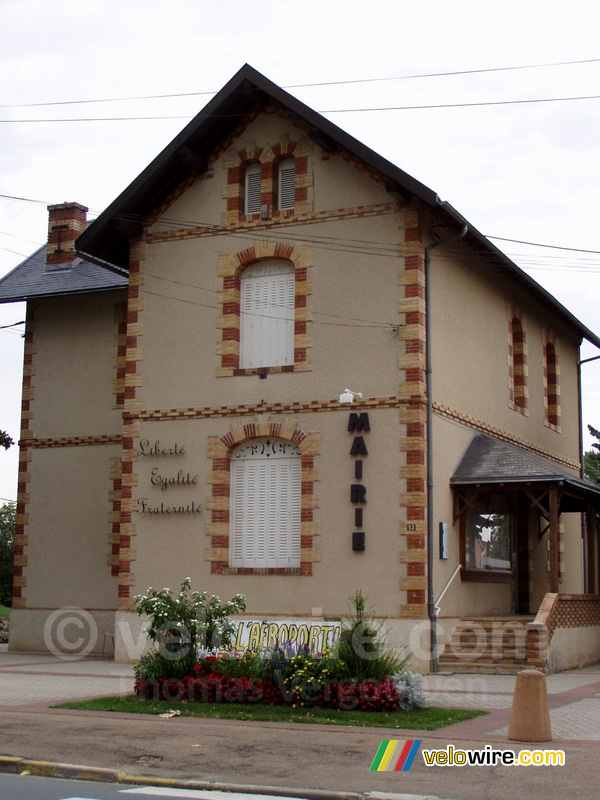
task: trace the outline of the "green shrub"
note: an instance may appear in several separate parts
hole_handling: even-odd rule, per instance
[[[408,655],[398,654],[386,645],[381,635],[381,624],[375,620],[373,612],[366,607],[366,599],[359,589],[349,600],[352,609],[344,620],[345,625],[342,631],[337,655],[347,666],[350,677],[358,682],[370,679],[382,681],[387,677],[402,672],[406,667],[410,659]]]

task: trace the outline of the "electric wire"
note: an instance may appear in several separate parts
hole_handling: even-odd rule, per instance
[[[600,99],[600,95],[581,95],[560,97],[515,99],[509,100],[430,104],[397,106],[363,107],[316,110],[320,114],[336,114],[382,112],[486,107],[551,103],[562,102],[596,100]],[[93,122],[120,122],[174,120],[187,120],[209,118],[222,119],[229,118],[241,119],[247,116],[247,112],[231,113],[227,114],[210,112],[206,113],[200,112],[194,115],[164,115],[142,116],[59,118],[7,119],[0,119],[0,124],[80,123]],[[303,116],[302,111],[297,111],[298,116]]]
[[[465,75],[548,68],[596,63],[600,62],[600,58],[594,58],[569,61],[549,62],[535,64],[515,65],[497,67],[422,73],[396,76],[315,82],[283,85],[282,89],[306,88],[347,85],[431,78],[450,77]],[[87,104],[113,102],[164,99],[216,95],[218,90],[206,91],[186,92],[105,98],[38,102],[32,103],[2,104],[0,108],[21,108],[50,106]]]

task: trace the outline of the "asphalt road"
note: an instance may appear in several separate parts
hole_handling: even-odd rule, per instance
[[[525,797],[529,800],[561,800],[573,796],[597,798],[600,774],[597,743],[549,743],[541,748],[564,748],[567,762],[563,767],[482,766],[428,767],[419,753],[409,772],[369,772],[369,767],[382,739],[414,738],[416,732],[382,729],[361,729],[311,725],[256,723],[186,718],[161,719],[154,717],[55,711],[50,713],[0,711],[1,751],[4,755],[121,770],[130,776],[147,776],[149,782],[162,778],[209,783],[225,783],[238,787],[250,786],[290,787],[301,792],[311,788],[335,792],[410,794],[462,800],[503,800],[514,797]],[[422,748],[443,749],[451,742],[465,749],[479,749],[490,743],[453,736],[448,728],[441,734],[422,734]],[[521,749],[515,742],[497,741],[492,744],[499,749]]]
[[[84,781],[15,775],[0,775],[0,799],[5,800],[145,800],[171,800],[175,798],[194,800],[266,800],[265,796],[244,794],[227,793],[184,789],[174,789],[146,786],[137,787],[121,784],[101,784]],[[267,800],[276,800],[276,796],[269,796]]]

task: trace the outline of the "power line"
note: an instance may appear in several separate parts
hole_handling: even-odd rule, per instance
[[[37,246],[41,246],[42,243],[37,241],[33,240],[3,231],[0,231],[0,235],[8,236],[9,237],[18,239],[22,241],[28,242]]]
[[[7,199],[11,200],[31,203],[43,205],[48,205],[51,204],[47,201],[40,200],[15,196],[10,195],[0,194],[0,199]]]
[[[396,76],[330,81],[283,85],[282,89],[323,87],[394,81],[458,76],[465,75],[512,71],[587,64],[600,62],[600,58],[569,61],[495,67],[412,74]],[[0,108],[29,108],[47,106],[74,105],[113,102],[148,100],[191,97],[213,95],[217,94],[217,90],[211,91],[187,92],[91,99],[9,104],[0,105]]]
[[[23,257],[25,257],[29,254],[25,254],[5,247],[0,246],[0,250],[2,250]]]
[[[559,246],[540,243],[521,240],[518,240],[495,236],[486,235],[486,238],[514,243],[522,244],[539,247],[562,250],[572,252],[577,252],[595,254],[600,254],[600,250],[593,250],[577,248]]]
[[[246,240],[270,238],[298,243],[309,243],[319,248],[339,252],[361,253],[366,255],[390,257],[402,256],[405,249],[402,243],[385,243],[376,240],[318,235],[301,236],[271,228],[264,232],[247,228],[229,229],[221,229],[209,223],[165,217],[160,217],[154,221],[173,228],[183,227],[202,230],[210,234]],[[568,252],[600,255],[600,250],[577,248],[490,235],[485,235],[488,239]],[[0,194],[0,198],[9,199],[38,204],[47,205],[47,201]],[[144,222],[145,218],[139,214],[122,215],[129,220]],[[515,254],[511,257],[530,257],[524,254]]]
[[[307,320],[307,323],[314,325],[324,325],[338,327],[371,328],[382,329],[394,329],[400,326],[400,321],[384,323],[371,320],[362,320],[363,324],[331,322],[316,320]],[[186,298],[182,298],[151,291],[143,287],[141,291],[145,294],[194,305],[219,311],[222,310],[221,306],[203,303]],[[275,319],[281,319],[281,317],[258,313],[253,311],[248,314],[254,318]],[[275,307],[286,308],[277,304],[270,304],[274,309]],[[324,316],[335,316],[335,315],[322,312]],[[351,320],[356,318],[346,318]]]
[[[7,325],[4,325],[0,326],[0,330],[8,329],[11,328],[15,327],[19,325],[25,324],[25,320]]]
[[[588,95],[583,96],[522,99],[518,100],[486,101],[459,103],[428,104],[424,105],[406,106],[365,107],[359,108],[325,109],[316,112],[322,114],[358,113],[444,109],[536,104],[574,101],[599,100],[600,95]],[[244,113],[226,114],[211,113],[206,115],[201,112],[195,116],[172,115],[113,117],[77,118],[46,118],[24,119],[0,119],[0,124],[63,123],[140,121],[181,120],[191,120],[197,118],[242,118],[248,115]],[[297,114],[302,117],[301,112]]]

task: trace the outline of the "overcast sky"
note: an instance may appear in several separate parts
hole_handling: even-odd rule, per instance
[[[244,63],[248,63],[438,193],[487,236],[547,245],[543,247],[492,240],[596,333],[600,287],[600,230],[598,204],[600,185],[600,99],[556,99],[600,96],[600,7],[592,0],[503,0],[502,4],[473,0],[295,0],[168,0],[0,0],[0,275],[4,275],[46,240],[47,204],[73,200],[88,206],[92,218],[114,199]],[[0,330],[0,426],[18,439],[22,357],[21,328]],[[600,428],[600,361],[583,366],[584,421]],[[0,498],[16,499],[17,448],[0,452]],[[0,327],[25,319],[23,306],[0,304]],[[582,358],[598,354],[584,345]]]

